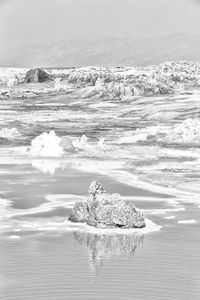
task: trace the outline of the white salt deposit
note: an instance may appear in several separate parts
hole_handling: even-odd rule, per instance
[[[103,150],[105,149],[104,138],[101,138],[98,142],[97,144],[90,144],[88,143],[88,139],[86,135],[84,135],[79,139],[80,138],[76,138],[72,141],[72,145],[75,149],[86,150]]]
[[[105,142],[104,138],[102,138],[98,141],[97,145],[97,149],[98,147],[99,149],[104,150],[105,149],[105,145],[104,140]]]
[[[31,143],[31,147],[29,149],[30,154],[35,156],[54,157],[58,157],[63,155],[64,151],[62,145],[62,139],[56,135],[54,131],[50,131],[49,133],[45,132],[33,139]]]
[[[184,142],[189,142],[200,141],[200,122],[198,119],[194,119],[188,118],[181,124],[175,127],[169,135],[170,138],[175,141]]]
[[[148,135],[146,133],[142,133],[140,134],[136,134],[131,136],[120,138],[117,143],[120,144],[125,144],[134,143],[139,141],[143,141],[146,140],[146,139]]]
[[[166,217],[164,218],[166,219],[170,219],[168,220],[172,219],[175,219],[177,217],[173,216],[168,216]]]
[[[8,237],[11,239],[19,239],[21,237],[17,235],[12,235]]]
[[[0,129],[0,137],[8,139],[14,139],[19,137],[20,135],[19,131],[15,128],[9,128],[5,127],[5,128]]]
[[[134,228],[128,229],[112,228],[108,228],[100,229],[102,228],[97,228],[81,223],[73,223],[69,221],[65,221],[66,227],[67,225],[69,226],[73,224],[74,227],[77,227],[77,230],[80,231],[89,232],[87,233],[103,234],[107,235],[114,234],[128,234],[139,233],[144,234],[158,231],[163,227],[161,226],[156,224],[150,220],[149,219],[145,219],[146,226],[143,228]],[[74,228],[71,230],[74,231]]]
[[[9,77],[7,82],[7,86],[14,86],[19,84],[19,79],[16,74],[15,76],[14,74],[14,76]]]
[[[65,91],[72,92],[74,90],[72,86],[67,82],[65,80],[65,82],[61,79],[63,78],[56,78],[55,80],[54,89],[58,92],[62,90]]]
[[[55,90],[59,91],[62,87],[61,79],[62,80],[61,78],[56,78],[55,81],[55,85],[54,86]]]
[[[75,138],[72,142],[73,147],[77,149],[85,149],[88,145],[87,141],[89,140],[87,138],[84,134],[80,139],[76,138]]]
[[[0,84],[6,85],[8,86],[12,86],[16,85],[24,80],[27,69],[21,68],[8,68],[4,67],[6,68],[0,68]]]
[[[200,142],[200,122],[198,119],[194,119],[188,118],[181,123],[171,128],[167,126],[154,126],[146,128],[140,129],[138,129],[131,133],[130,131],[126,137],[120,138],[117,142],[118,144],[135,143],[139,141],[143,141],[147,139],[148,136],[154,136],[159,139],[162,140],[166,140],[169,142],[178,143],[182,142],[185,143],[196,142]],[[164,117],[161,118],[163,119],[167,116],[163,112]],[[161,114],[160,112],[156,114]],[[175,118],[175,116],[172,117]]]
[[[145,141],[148,137],[149,136],[156,136],[159,132],[163,132],[162,131],[160,126],[151,126],[151,127],[139,129],[137,129],[134,131],[125,132],[127,133],[127,136],[118,139],[117,144],[124,144],[135,143],[139,141]]]
[[[192,224],[196,223],[196,220],[192,219],[190,220],[180,220],[176,223],[183,224]]]

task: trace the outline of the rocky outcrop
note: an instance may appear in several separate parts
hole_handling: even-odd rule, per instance
[[[101,68],[96,67],[80,68],[69,72],[68,81],[77,86],[80,98],[99,98],[119,100],[128,99],[137,96],[149,96],[163,94],[171,94],[177,91],[177,89],[187,89],[200,86],[200,65],[187,62],[167,62],[157,66],[139,67],[105,68],[101,67]]]
[[[46,70],[38,69],[32,69],[28,71],[25,69],[20,70],[16,69],[0,68],[0,85],[10,87],[8,92],[0,91],[0,99],[15,98],[29,98],[45,94],[66,93],[72,93],[73,96],[84,99],[100,99],[112,101],[134,100],[139,96],[151,96],[165,94],[181,93],[191,89],[200,88],[200,64],[196,64],[182,61],[183,62],[167,62],[157,66],[137,67],[88,67],[73,69],[49,69],[47,74]],[[21,85],[22,82],[28,83],[31,82],[45,82],[42,84],[29,85],[28,90],[26,85]]]
[[[119,194],[108,194],[99,182],[94,181],[90,186],[86,202],[76,202],[73,209],[69,220],[73,222],[82,222],[95,227],[102,228],[141,228],[145,226],[145,220],[143,215],[140,210],[137,209],[133,203],[128,203],[123,200]]]
[[[50,80],[51,80],[51,76],[45,71],[41,69],[37,68],[35,69],[28,70],[25,76],[25,78],[24,82],[27,83],[33,83],[44,82]]]

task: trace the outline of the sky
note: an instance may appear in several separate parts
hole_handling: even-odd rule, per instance
[[[13,48],[27,44],[45,44],[55,42],[63,41],[78,37],[84,38],[103,37],[120,37],[145,38],[176,33],[195,34],[200,34],[200,0],[0,0],[0,51]]]

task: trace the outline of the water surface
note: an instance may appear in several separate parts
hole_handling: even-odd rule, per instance
[[[0,292],[2,299],[20,300],[45,299],[51,300],[78,299],[143,299],[147,300],[166,299],[199,299],[200,290],[199,227],[200,221],[199,178],[200,166],[199,133],[193,133],[192,140],[186,135],[177,134],[175,129],[188,119],[199,120],[199,92],[195,91],[190,94],[170,96],[150,97],[121,102],[111,101],[79,99],[64,95],[39,98],[35,99],[0,101],[0,128],[16,128],[21,135],[15,137],[1,138],[0,153],[0,208],[1,212],[0,223],[1,227],[0,234]],[[133,233],[118,234],[114,232],[107,234],[89,232],[83,228],[66,222],[75,201],[85,199],[89,185],[92,180],[99,180],[110,193],[118,192],[128,201],[132,201],[155,223],[161,226],[160,231],[144,234]],[[72,140],[85,134],[88,138],[88,147],[76,150],[66,146],[63,157],[41,157],[31,155],[27,150],[31,143],[32,139],[44,132],[54,130],[58,136],[62,137],[66,145]],[[100,138],[105,138],[105,149],[99,149],[96,145]]]

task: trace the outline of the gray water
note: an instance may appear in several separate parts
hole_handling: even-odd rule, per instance
[[[133,101],[115,102],[94,102],[70,98],[69,96],[42,97],[34,100],[18,100],[0,102],[0,114],[1,128],[16,128],[20,133],[20,137],[8,138],[1,138],[0,155],[0,226],[0,293],[2,300],[42,299],[55,300],[78,299],[160,299],[199,299],[200,291],[199,227],[200,222],[199,173],[200,169],[199,158],[199,138],[197,133],[190,139],[174,136],[173,129],[189,118],[199,119],[199,92],[195,91],[190,95],[186,95],[140,98]],[[108,192],[121,194],[128,201],[133,201],[144,213],[146,217],[162,228],[158,231],[141,234],[137,232],[105,234],[87,231],[84,227],[74,225],[65,222],[75,201],[84,199],[90,182],[97,179],[102,183]],[[43,132],[53,130],[66,141],[71,138],[79,137],[83,134],[87,135],[90,147],[76,151],[66,148],[63,157],[48,157],[32,156],[25,149],[30,146],[32,139]],[[127,137],[138,128],[149,134],[146,139],[127,143],[119,142],[121,138]],[[105,150],[95,149],[98,138],[105,138]],[[160,126],[159,133],[153,134],[152,126]]]

